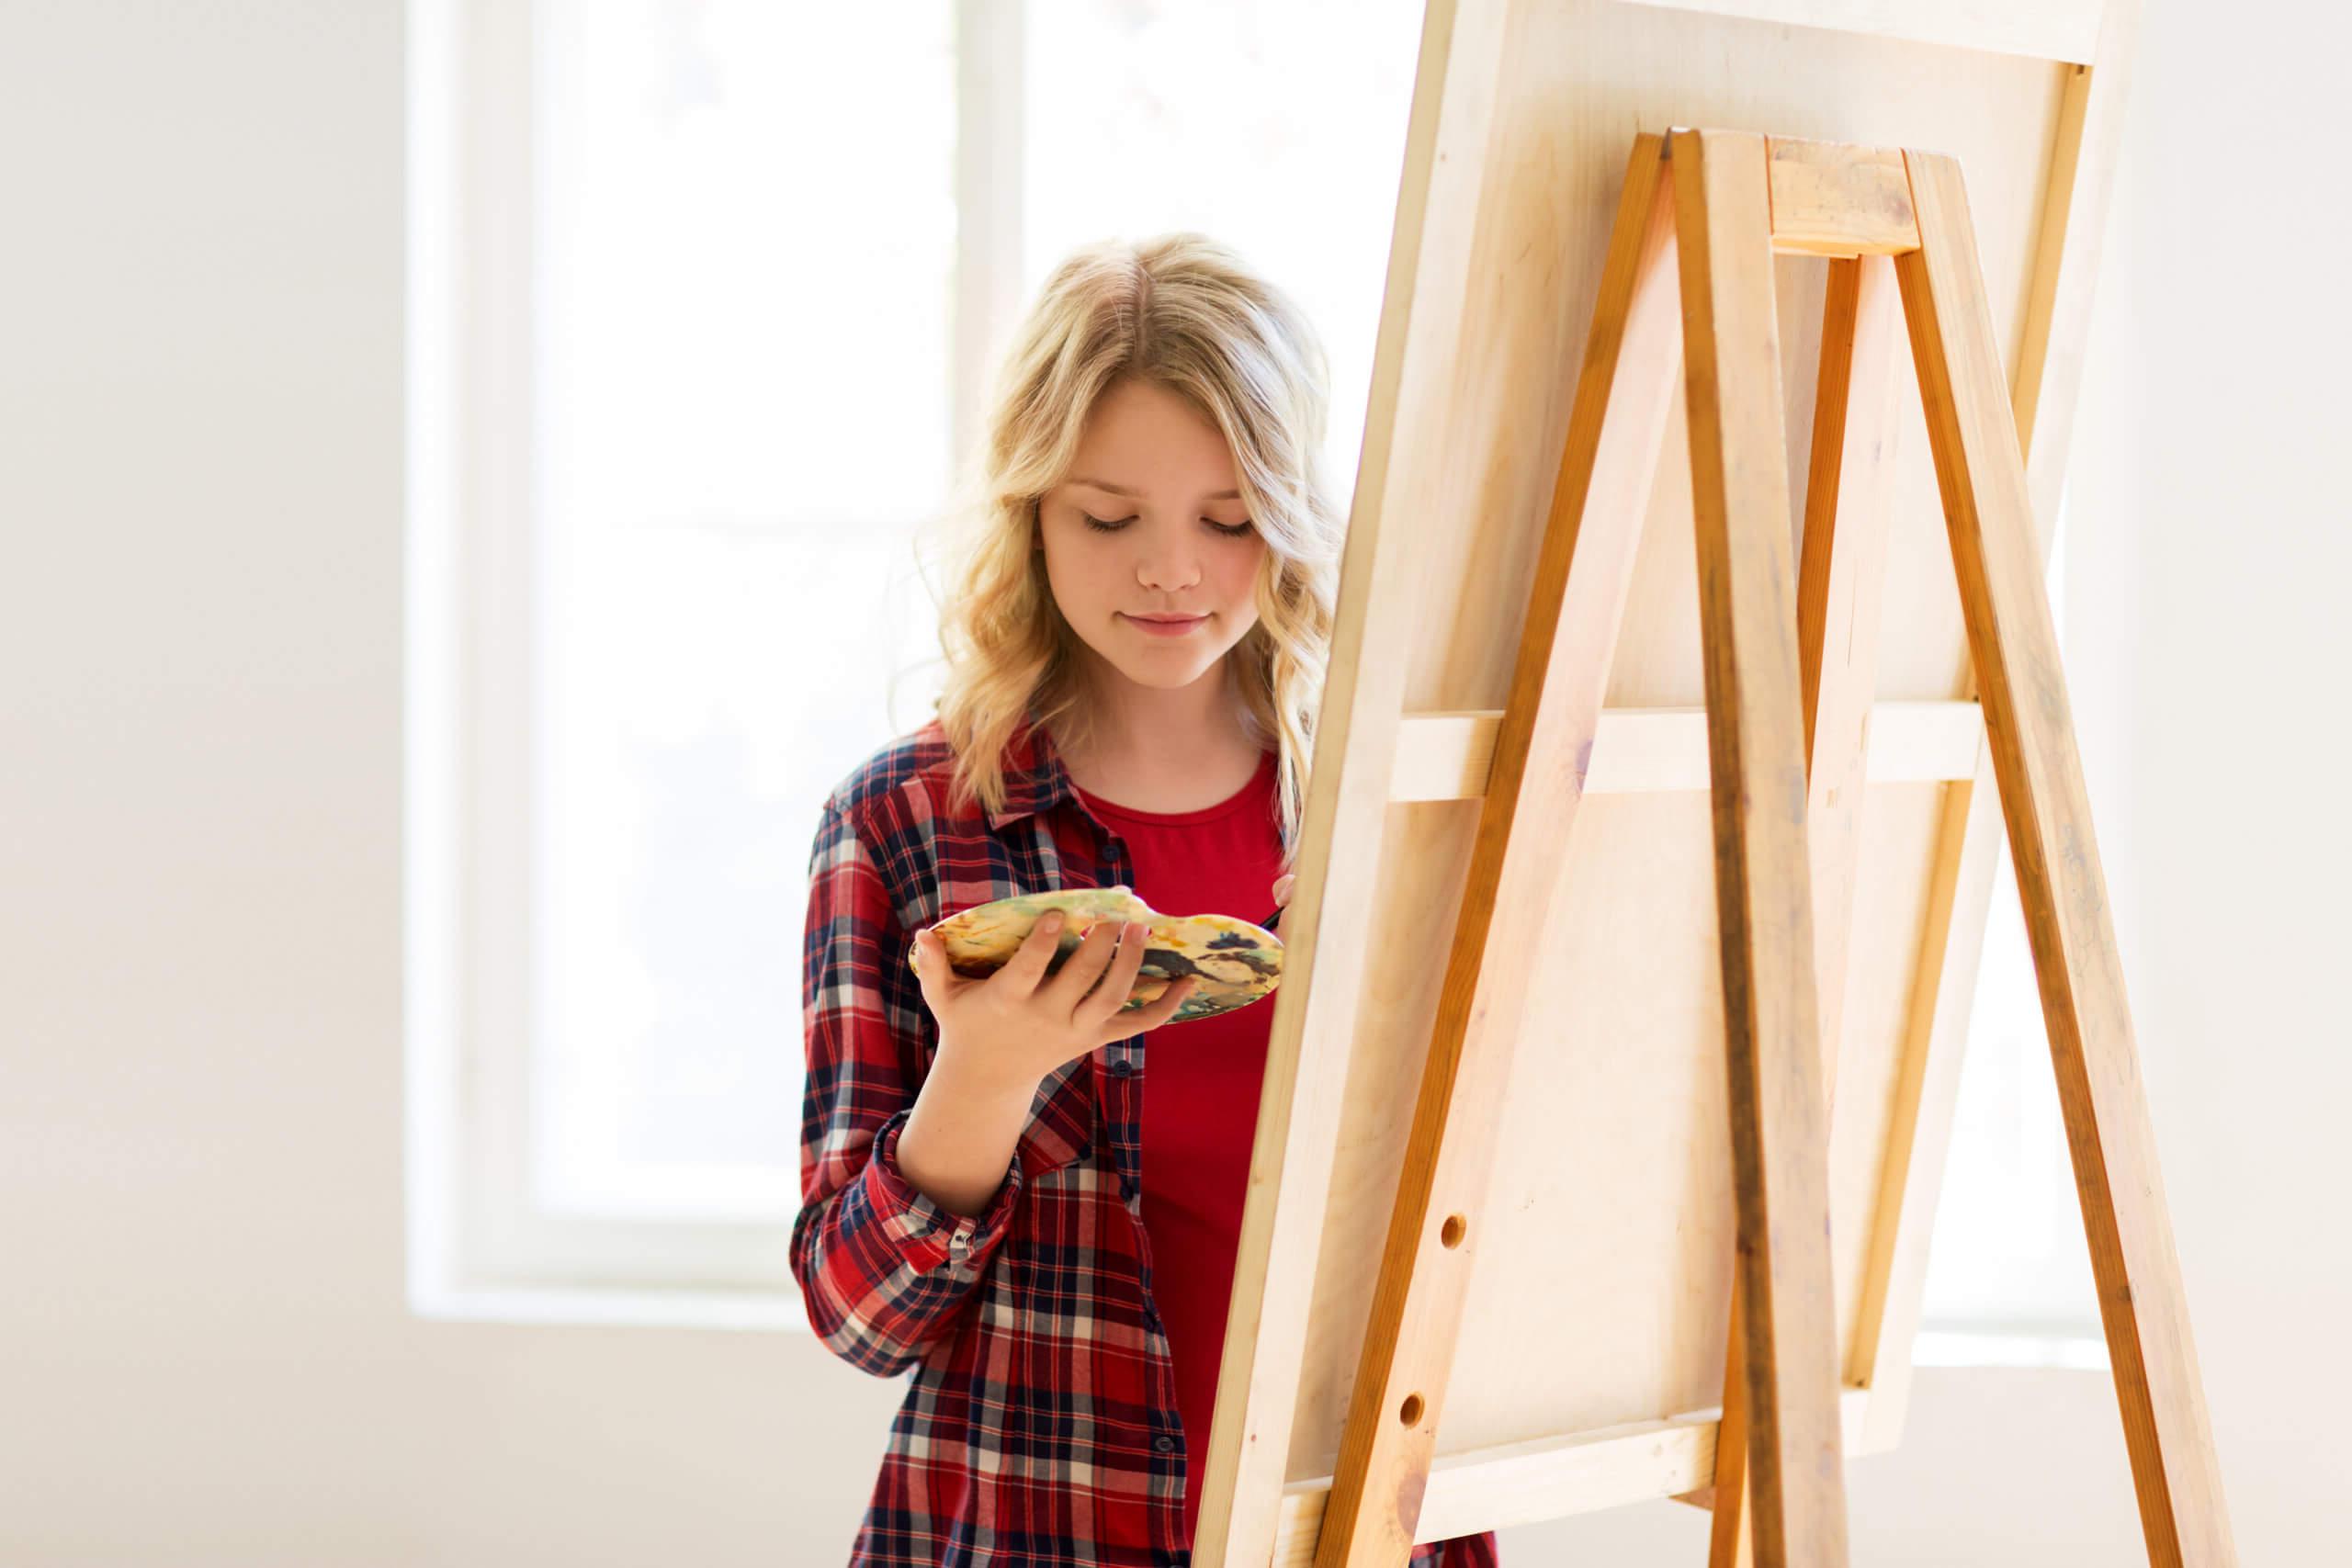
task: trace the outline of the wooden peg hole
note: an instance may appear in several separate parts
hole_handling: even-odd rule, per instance
[[[1402,1423],[1408,1427],[1418,1425],[1423,1410],[1423,1401],[1419,1393],[1408,1394],[1400,1409],[1399,1416]]]
[[[1466,1217],[1459,1213],[1447,1216],[1442,1227],[1440,1239],[1442,1247],[1449,1249],[1458,1247],[1466,1234]]]

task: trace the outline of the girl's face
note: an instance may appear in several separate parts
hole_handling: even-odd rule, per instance
[[[1114,673],[1142,686],[1167,689],[1188,686],[1210,671],[1257,622],[1254,585],[1266,547],[1240,499],[1231,455],[1219,430],[1174,392],[1131,378],[1106,390],[1091,412],[1068,478],[1039,499],[1039,537],[1055,601],[1078,636]]]

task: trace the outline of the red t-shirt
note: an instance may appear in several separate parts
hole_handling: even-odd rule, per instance
[[[1238,1010],[1152,1031],[1146,1044],[1142,1127],[1143,1212],[1151,1260],[1151,1292],[1170,1340],[1187,1454],[1186,1539],[1197,1529],[1201,1475],[1209,1437],[1273,1002],[1271,996]],[[1248,785],[1220,804],[1184,813],[1138,811],[1080,791],[1086,805],[1125,841],[1136,894],[1162,915],[1219,913],[1259,923],[1274,908],[1272,886],[1282,872],[1276,784],[1276,752],[1269,750]]]

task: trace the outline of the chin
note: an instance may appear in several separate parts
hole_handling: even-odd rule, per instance
[[[1196,665],[1189,663],[1180,666],[1170,661],[1139,669],[1114,665],[1135,684],[1157,689],[1180,690],[1195,683],[1216,669],[1217,659],[1212,658]]]

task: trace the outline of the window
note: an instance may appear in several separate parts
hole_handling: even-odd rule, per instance
[[[1333,377],[1327,474],[1343,497],[1355,478],[1422,17],[1416,0],[963,0],[861,7],[780,6],[760,0],[419,0],[412,6],[407,979],[411,1300],[427,1314],[799,1325],[785,1246],[797,1201],[801,921],[819,803],[859,758],[927,717],[938,674],[934,623],[910,550],[975,426],[984,377],[1023,303],[1074,244],[1193,227],[1221,237],[1296,295],[1324,333]],[[2080,1303],[2064,1252],[2081,1246],[2012,894],[1988,948],[1926,1305],[1930,1328],[2059,1321]]]
[[[1295,292],[1326,334],[1334,377],[1329,477],[1344,496],[1360,443],[1421,19],[1418,3],[946,4],[816,9],[747,0],[440,0],[413,6],[409,965],[413,1300],[427,1313],[797,1325],[785,1243],[797,1202],[801,932],[808,856],[822,796],[861,757],[927,718],[938,675],[935,622],[911,552],[977,421],[979,389],[1021,306],[1076,243],[1195,227],[1224,239]]]

